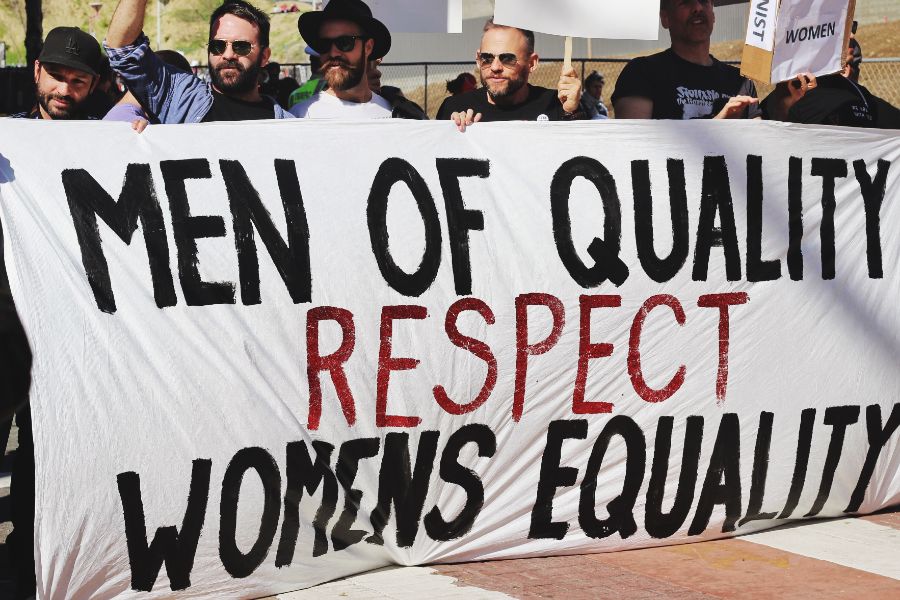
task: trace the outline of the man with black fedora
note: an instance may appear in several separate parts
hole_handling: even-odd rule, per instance
[[[368,71],[372,62],[386,55],[391,45],[391,36],[386,26],[373,17],[371,9],[361,0],[331,0],[323,10],[304,13],[298,19],[298,29],[305,42],[320,55],[320,72],[328,88],[293,106],[289,112],[300,118],[351,119],[391,118],[392,114],[391,104],[370,89],[368,82]]]
[[[41,52],[34,64],[34,79],[36,87],[36,103],[31,111],[14,115],[13,117],[41,119],[78,119],[97,118],[99,115],[88,115],[87,100],[99,81],[99,75],[104,59],[98,42],[89,34],[75,27],[58,27],[48,32]]]

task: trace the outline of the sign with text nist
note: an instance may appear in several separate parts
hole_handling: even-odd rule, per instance
[[[779,0],[751,0],[749,14],[749,20],[746,37],[745,44],[768,51],[773,49],[775,37],[775,31]]]

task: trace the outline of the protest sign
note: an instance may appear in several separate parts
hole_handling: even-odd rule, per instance
[[[392,33],[462,33],[462,0],[429,0],[425,3],[421,0],[368,0],[367,3],[372,10],[374,16],[383,22]]]
[[[659,22],[659,0],[635,0],[625,3],[597,2],[593,0],[557,0],[550,2],[543,0],[495,0],[494,19],[496,23],[556,35],[590,38],[658,40]]]
[[[777,0],[751,0],[747,30],[741,66],[742,75],[768,83],[786,82],[802,72],[817,75],[831,74],[841,70],[846,52],[855,6],[855,0],[797,0],[780,4]]]
[[[868,512],[900,502],[900,372],[896,367],[900,338],[899,139],[891,132],[744,122],[487,123],[460,133],[443,123],[238,122],[149,128],[139,137],[125,124],[1,120],[0,125],[0,212],[10,284],[34,351],[32,404],[36,461],[36,564],[40,598],[262,597],[382,566],[612,551],[743,534],[796,519]]]

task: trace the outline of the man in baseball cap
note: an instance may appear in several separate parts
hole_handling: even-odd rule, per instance
[[[86,102],[99,80],[99,75],[104,59],[98,42],[89,34],[75,27],[57,27],[49,32],[45,39],[42,51],[34,65],[34,79],[36,87],[37,103],[31,111],[12,116],[40,119],[83,119],[95,117],[86,113]]]
[[[375,60],[386,55],[391,45],[391,36],[386,26],[373,17],[371,10],[362,0],[331,0],[322,11],[306,12],[299,17],[298,28],[303,39],[319,56],[321,63],[320,71],[329,88],[293,106],[290,113],[303,118],[328,118],[357,119],[390,118],[392,111],[390,104],[383,98],[371,90],[368,84],[368,71]]]

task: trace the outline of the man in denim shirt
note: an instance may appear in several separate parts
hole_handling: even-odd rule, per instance
[[[192,74],[174,68],[160,60],[150,48],[149,41],[142,31],[147,0],[120,0],[110,25],[104,45],[112,66],[122,77],[130,90],[148,112],[157,117],[160,123],[185,123],[282,118],[293,118],[271,98],[263,96],[258,91],[259,74],[269,59],[269,20],[266,14],[243,0],[226,0],[210,17],[209,60],[210,83],[204,82]]]

